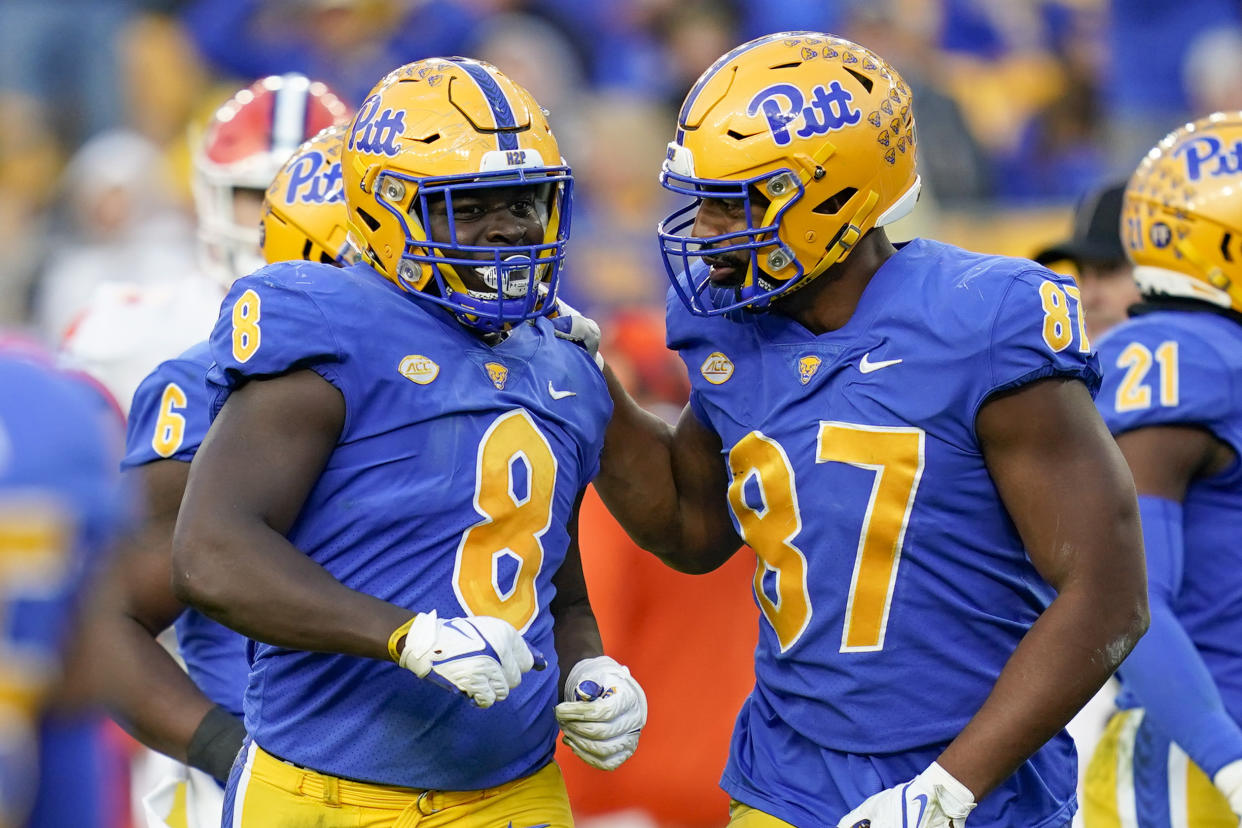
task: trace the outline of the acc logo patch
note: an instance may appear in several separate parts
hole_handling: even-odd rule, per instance
[[[806,385],[814,377],[822,363],[820,357],[814,355],[801,357],[798,362],[798,369],[801,384]]]
[[[488,362],[483,365],[486,370],[490,379],[497,390],[503,390],[507,379],[508,370],[506,366],[500,363],[494,362]]]
[[[405,356],[400,363],[398,369],[403,376],[415,383],[421,385],[427,385],[437,377],[440,369],[438,364],[423,355],[414,354]]]
[[[701,375],[710,383],[719,385],[729,380],[734,371],[734,365],[728,357],[720,352],[713,352],[705,359],[700,368]]]

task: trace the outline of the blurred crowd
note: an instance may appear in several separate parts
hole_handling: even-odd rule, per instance
[[[0,245],[0,322],[27,327],[54,346],[97,282],[111,280],[158,284],[196,266],[189,161],[196,129],[231,90],[262,75],[297,70],[326,83],[355,107],[387,69],[431,54],[467,54],[491,61],[529,88],[546,107],[577,178],[571,275],[565,282],[565,298],[595,315],[618,318],[626,341],[649,342],[652,337],[628,329],[656,323],[665,283],[652,232],[667,203],[655,180],[676,108],[694,77],[728,46],[769,31],[806,28],[840,33],[886,55],[913,84],[925,199],[906,235],[929,233],[988,252],[1027,254],[1062,231],[1076,197],[1133,167],[1140,152],[1172,127],[1203,112],[1242,106],[1242,5],[1235,0],[704,0],[60,0],[8,0],[0,6]],[[652,393],[681,394],[677,383]]]
[[[689,391],[682,363],[664,348],[663,298],[667,284],[653,229],[671,205],[656,178],[681,100],[697,75],[731,46],[770,31],[807,29],[839,33],[884,55],[912,85],[924,190],[921,207],[890,234],[897,240],[925,234],[981,251],[1076,263],[1083,281],[1134,289],[1127,270],[1117,279],[1119,182],[1135,167],[1142,153],[1175,126],[1213,110],[1242,108],[1242,2],[1238,0],[59,0],[0,0],[0,283],[0,327],[19,327],[54,348],[62,344],[100,285],[112,282],[181,291],[202,273],[191,189],[192,156],[208,118],[231,93],[258,77],[296,70],[326,83],[353,108],[389,69],[426,56],[463,54],[493,62],[542,101],[576,179],[569,271],[562,283],[563,298],[601,322],[608,361],[639,402],[671,419],[681,411]],[[592,495],[585,507],[599,550],[586,564],[593,583],[610,583],[615,572],[640,572],[651,590],[646,603],[603,592],[597,607],[602,627],[630,631],[615,652],[643,675],[652,696],[676,696],[708,667],[683,659],[666,671],[644,670],[643,657],[657,659],[662,610],[693,611],[735,647],[735,680],[696,694],[695,704],[723,721],[707,742],[678,708],[652,706],[651,749],[605,782],[580,766],[567,773],[585,811],[606,811],[612,801],[648,799],[651,813],[635,824],[714,824],[724,796],[688,805],[681,793],[689,777],[667,777],[665,759],[672,754],[713,792],[728,733],[724,723],[749,688],[755,613],[739,614],[720,596],[748,588],[751,562],[740,557],[708,580],[673,576],[634,547]],[[1047,246],[1066,233],[1076,201],[1082,218],[1067,245]],[[1111,184],[1109,200],[1080,199]],[[591,780],[608,796],[590,799]],[[1092,320],[1110,318],[1093,306]]]

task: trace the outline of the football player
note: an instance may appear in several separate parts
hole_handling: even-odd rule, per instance
[[[223,801],[223,785],[243,740],[242,697],[248,671],[245,638],[177,601],[171,588],[171,538],[189,467],[209,425],[206,373],[212,361],[206,340],[157,366],[136,389],[130,411],[124,469],[146,497],[146,518],[140,534],[118,559],[116,576],[122,600],[113,635],[120,667],[109,672],[109,701],[115,718],[146,745],[185,764],[141,792],[148,826],[163,826],[177,821],[174,813],[188,812],[192,824],[218,824]],[[342,266],[351,260],[341,182],[340,155],[344,124],[327,128],[297,149],[271,181],[263,205],[261,225],[252,234],[269,262],[301,257]],[[183,671],[155,638],[174,623],[178,650],[187,668]],[[250,147],[266,145],[250,133],[271,133],[270,122],[258,118],[246,129]],[[249,159],[250,168],[272,163],[272,156]],[[238,246],[235,267],[247,260]],[[244,143],[238,136],[230,144]]]
[[[1242,548],[1237,541],[1242,530],[1242,332],[1242,158],[1242,112],[1220,112],[1174,130],[1147,155],[1126,185],[1122,213],[1122,238],[1145,302],[1098,344],[1106,380],[1096,401],[1131,469],[1137,490],[1150,586],[1151,626],[1147,635],[1120,668],[1119,712],[1113,716],[1090,764],[1086,781],[1085,824],[1091,828],[1115,826],[1237,825],[1242,814]]]
[[[211,327],[222,296],[233,280],[263,265],[258,228],[263,192],[296,147],[328,126],[347,122],[353,113],[325,84],[294,73],[263,78],[236,92],[213,113],[194,149],[192,186],[199,231],[199,268],[188,263],[183,273],[169,274],[168,283],[144,286],[122,281],[101,283],[92,294],[87,311],[75,321],[59,348],[64,361],[102,381],[127,411],[137,385],[160,361],[176,356],[201,339]]]
[[[910,88],[883,58],[852,42],[820,33],[786,31],[743,44],[718,60],[696,81],[682,107],[660,178],[666,188],[691,200],[658,228],[668,274],[667,335],[692,375],[692,400],[675,427],[642,412],[610,378],[616,406],[596,487],[634,539],[672,565],[689,573],[713,570],[747,542],[757,555],[753,594],[763,614],[753,691],[740,712],[722,785],[735,801],[731,824],[746,826],[962,826],[1065,826],[1076,808],[1074,746],[1062,728],[1114,670],[1146,627],[1146,593],[1135,497],[1127,469],[1091,401],[1100,379],[1073,282],[1027,260],[981,255],[923,238],[894,247],[883,229],[912,210],[920,188]]]
[[[66,767],[39,755],[39,725],[47,702],[60,681],[67,652],[88,619],[79,617],[84,592],[126,511],[115,465],[120,432],[102,395],[82,381],[57,372],[26,349],[0,341],[0,500],[0,825],[26,825],[27,810],[33,804],[41,773],[50,780],[42,790],[64,789]],[[95,825],[101,803],[92,800],[89,782],[78,774],[72,824]],[[62,725],[49,731],[81,748],[83,735]],[[53,824],[45,802],[36,818],[36,825]],[[81,757],[61,757],[71,763]]]
[[[377,825],[434,814],[438,823],[570,826],[571,816],[553,750],[558,721],[574,752],[598,767],[614,768],[633,752],[646,714],[642,691],[625,668],[604,655],[582,579],[575,521],[582,491],[594,474],[612,404],[591,353],[559,335],[550,320],[567,238],[573,179],[540,107],[529,93],[488,64],[465,58],[435,58],[407,64],[381,80],[359,110],[346,139],[342,164],[350,226],[366,262],[340,270],[307,261],[274,265],[233,284],[210,342],[217,414],[193,464],[174,539],[174,588],[188,603],[255,640],[244,706],[248,741],[230,776],[225,817],[238,826]]]

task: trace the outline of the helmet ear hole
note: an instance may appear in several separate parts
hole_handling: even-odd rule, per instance
[[[366,211],[360,207],[356,207],[355,212],[373,233],[378,230],[380,226],[380,222]]]
[[[858,192],[856,187],[846,187],[836,193],[823,201],[814,208],[813,212],[818,214],[827,215],[834,215],[840,211],[844,205]]]

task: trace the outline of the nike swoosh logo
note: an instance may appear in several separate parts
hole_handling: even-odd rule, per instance
[[[576,395],[577,393],[571,390],[557,391],[554,387],[550,379],[548,382],[548,392],[552,399],[557,400]]]
[[[917,828],[921,825],[924,813],[928,802],[928,798],[926,794],[920,794],[913,798],[919,802],[920,807],[918,816],[914,823],[909,824],[909,828]]]
[[[872,362],[869,359],[869,351],[862,358],[859,364],[859,369],[861,373],[866,374],[894,365],[902,363],[903,359],[895,359]]]

